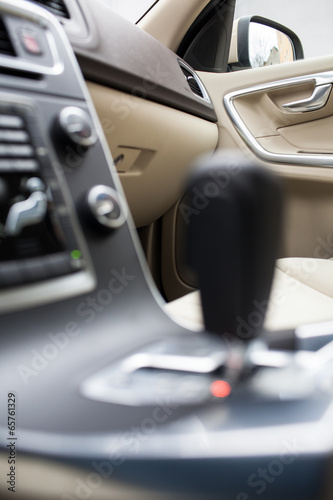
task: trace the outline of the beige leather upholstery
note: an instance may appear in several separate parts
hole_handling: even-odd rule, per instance
[[[182,195],[182,187],[188,174],[188,167],[197,157],[215,151],[218,140],[218,130],[217,125],[187,113],[95,83],[87,81],[87,86],[100,119],[113,158],[123,158],[116,166],[136,227],[148,226],[162,216]]]
[[[266,328],[273,330],[293,328],[301,324],[309,324],[324,321],[333,320],[333,259],[295,258],[286,258],[277,261],[274,279],[265,324]],[[195,329],[203,328],[202,312],[199,292],[193,292],[166,305],[166,309],[174,320],[183,323],[192,324]]]

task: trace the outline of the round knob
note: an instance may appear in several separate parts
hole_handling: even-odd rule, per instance
[[[32,177],[30,178],[25,180],[24,184],[27,191],[31,193],[39,191],[41,192],[45,192],[46,191],[46,187],[44,183],[40,178],[36,177]]]
[[[117,193],[114,189],[104,185],[98,185],[89,190],[87,197],[88,207],[93,218],[100,225],[108,229],[116,229],[125,223],[124,204],[120,203],[119,195]]]
[[[89,147],[95,144],[97,140],[97,135],[91,118],[87,112],[80,108],[72,106],[71,107],[67,107],[62,110],[59,116],[59,122],[62,132],[75,144],[84,147]]]

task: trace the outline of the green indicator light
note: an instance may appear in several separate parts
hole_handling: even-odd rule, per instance
[[[82,256],[81,251],[79,250],[73,250],[71,253],[71,255],[72,259],[77,260],[81,258]]]

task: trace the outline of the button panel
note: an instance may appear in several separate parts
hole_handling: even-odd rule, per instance
[[[86,267],[77,239],[64,195],[39,127],[36,115],[36,110],[29,106],[4,102],[0,102],[0,289],[53,278],[80,271]]]

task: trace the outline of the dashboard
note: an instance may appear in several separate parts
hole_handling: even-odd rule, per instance
[[[198,156],[215,150],[218,142],[217,116],[207,90],[194,70],[174,53],[141,29],[120,16],[101,0],[92,3],[84,0],[66,2],[70,18],[60,19],[74,50],[102,125],[104,133],[113,156],[136,227],[146,226],[157,220],[175,204],[182,194],[182,186],[186,178],[188,164]]]

